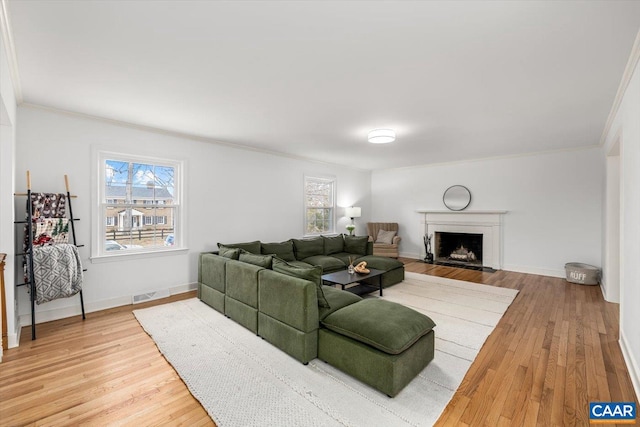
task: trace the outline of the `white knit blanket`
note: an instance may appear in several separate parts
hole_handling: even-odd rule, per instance
[[[33,247],[34,274],[36,293],[36,303],[41,304],[55,299],[69,297],[76,294],[82,289],[83,279],[83,275],[81,262],[77,248],[73,245],[69,244],[55,244],[57,245],[39,246]]]

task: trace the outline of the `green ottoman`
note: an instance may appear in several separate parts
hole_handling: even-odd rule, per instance
[[[354,261],[354,265],[363,261],[367,262],[367,267],[385,271],[382,277],[382,286],[387,287],[399,283],[403,281],[405,272],[403,263],[395,259],[385,257],[370,255],[360,257]]]
[[[321,322],[324,328],[319,329],[318,358],[326,362],[391,397],[396,395],[434,359],[434,331],[435,323],[428,317],[414,310],[399,304],[379,299],[366,299],[347,306],[329,315]]]

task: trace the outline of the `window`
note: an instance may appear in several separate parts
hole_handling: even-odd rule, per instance
[[[182,180],[182,163],[176,161],[125,155],[113,153],[99,152],[99,198],[98,219],[95,224],[104,224],[95,231],[96,237],[93,252],[93,256],[99,256],[118,254],[163,251],[174,249],[180,249],[184,247],[180,224],[183,203],[181,199],[180,184]],[[168,249],[164,242],[168,234],[174,235],[174,244]]]
[[[327,178],[306,176],[304,181],[305,199],[305,226],[304,235],[310,235],[329,234],[335,232],[335,178]]]

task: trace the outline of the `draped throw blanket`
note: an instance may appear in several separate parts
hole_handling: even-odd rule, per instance
[[[32,231],[33,235],[29,236],[27,224],[24,228],[23,250],[26,254],[30,249],[30,244],[29,239],[33,239],[33,246],[44,245],[48,245],[60,243],[68,243],[68,231],[69,225],[66,217],[66,195],[63,193],[40,193],[32,192],[29,200],[27,200],[27,206],[25,210],[25,219],[32,222]],[[26,256],[23,260],[24,283],[29,283],[29,278],[27,262]],[[29,209],[29,205],[31,205],[32,215],[30,219],[28,215]]]
[[[33,247],[34,273],[36,292],[36,303],[41,304],[55,299],[69,297],[74,295],[82,289],[83,277],[81,261],[77,248],[73,245],[67,244],[56,244],[56,245]]]
[[[66,214],[66,195],[62,193],[31,193],[31,200],[26,202],[32,204],[32,220],[35,222],[42,218],[63,218]]]

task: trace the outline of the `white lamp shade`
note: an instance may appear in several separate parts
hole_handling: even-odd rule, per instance
[[[380,144],[393,142],[396,138],[396,134],[394,130],[390,129],[376,129],[368,132],[368,141],[371,143],[375,143]]]
[[[350,218],[357,218],[361,217],[361,208],[359,207],[348,207],[346,208],[345,209],[345,216],[349,217]]]

